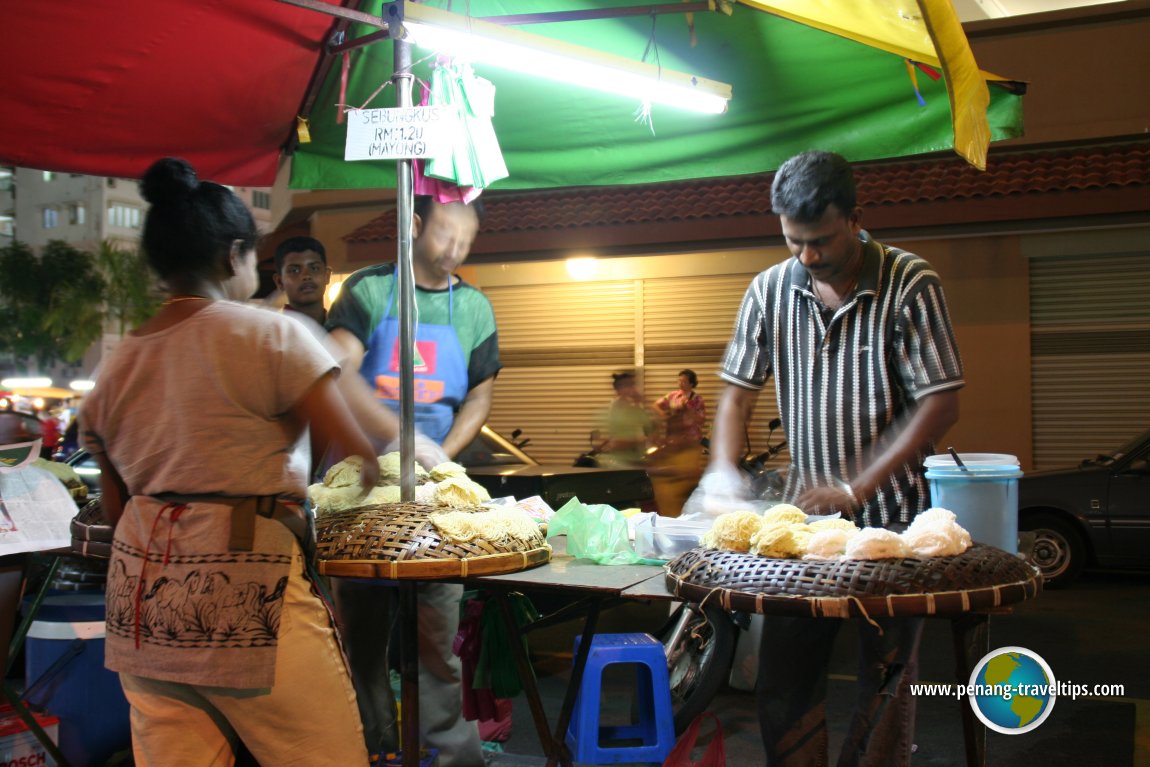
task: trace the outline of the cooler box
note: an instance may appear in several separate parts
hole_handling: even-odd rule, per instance
[[[948,509],[956,514],[957,522],[970,533],[973,541],[990,545],[1012,553],[1018,553],[1018,480],[1022,475],[1017,458],[1013,455],[984,453],[959,453],[963,466],[959,466],[951,455],[934,455],[925,459],[926,477],[929,482],[932,506]]]
[[[129,708],[117,674],[104,668],[104,594],[100,592],[70,592],[46,597],[34,618],[25,643],[25,702],[30,707],[46,711],[59,719],[59,748],[72,767],[93,767],[104,764],[110,756],[131,747]]]

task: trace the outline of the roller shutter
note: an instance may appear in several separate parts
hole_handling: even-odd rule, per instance
[[[1037,257],[1030,260],[1031,331],[1034,468],[1045,469],[1076,464],[1083,458],[1111,450],[1150,426],[1150,251],[1122,253]]]
[[[723,385],[716,374],[742,295],[753,274],[732,275],[634,279],[625,281],[496,286],[483,289],[495,308],[504,368],[497,382],[489,425],[506,435],[518,428],[531,441],[526,450],[541,461],[568,464],[589,447],[589,433],[601,425],[602,415],[613,396],[610,373],[629,368],[639,373],[649,403],[676,386],[679,369],[693,368],[699,376],[699,390],[707,402],[709,424]],[[760,400],[760,412],[751,434],[752,450],[765,449],[766,424],[776,413],[773,389],[766,390]]]

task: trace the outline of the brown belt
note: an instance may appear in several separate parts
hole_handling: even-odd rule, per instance
[[[232,505],[228,549],[234,551],[252,551],[254,542],[256,515],[281,522],[298,538],[302,546],[310,541],[307,517],[293,508],[288,500],[275,495],[259,496],[192,495],[173,493],[159,493],[152,496],[168,503],[187,504],[198,502]]]

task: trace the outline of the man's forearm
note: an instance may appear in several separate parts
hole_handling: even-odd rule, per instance
[[[919,402],[914,413],[895,438],[883,452],[873,457],[868,466],[862,473],[850,480],[850,484],[856,497],[862,499],[871,496],[897,468],[913,458],[920,449],[941,439],[958,419],[959,407],[957,389],[928,395]]]
[[[399,420],[397,415],[386,405],[375,397],[368,385],[357,372],[345,371],[338,381],[339,388],[343,395],[354,418],[361,429],[381,447],[395,440],[399,435]]]
[[[471,389],[456,414],[452,427],[441,445],[449,457],[454,458],[473,441],[480,431],[490,412],[492,397],[494,377],[487,379]]]
[[[399,434],[399,419],[393,411],[377,399],[369,386],[359,373],[365,356],[365,349],[357,337],[344,328],[337,328],[331,332],[329,339],[332,345],[331,351],[343,370],[337,384],[360,428],[381,447],[395,440]]]

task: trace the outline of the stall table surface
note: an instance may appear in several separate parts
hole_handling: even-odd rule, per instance
[[[544,709],[531,661],[524,643],[510,642],[548,767],[574,764],[564,739],[582,681],[588,654],[602,608],[621,601],[679,600],[669,588],[664,567],[644,564],[602,565],[566,554],[566,538],[552,538],[553,555],[547,564],[511,573],[445,579],[490,592],[512,637],[522,631],[515,620],[507,595],[522,591],[552,591],[573,597],[572,603],[556,613],[541,617],[531,628],[557,623],[578,615],[585,615],[582,633],[559,715],[552,729]],[[1010,611],[1007,607],[942,616],[951,620],[956,679],[965,684],[976,660],[989,651],[988,615]],[[403,698],[404,712],[418,712],[418,701],[415,580],[398,581],[400,592]],[[963,726],[967,766],[978,767],[985,764],[985,730],[968,707],[963,707]],[[404,743],[418,741],[418,716],[404,715],[402,722]],[[404,754],[405,767],[418,765],[418,749]]]

